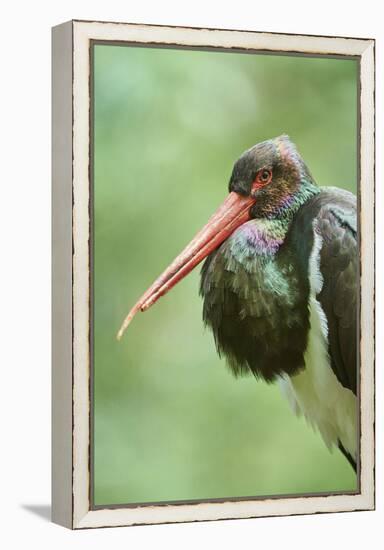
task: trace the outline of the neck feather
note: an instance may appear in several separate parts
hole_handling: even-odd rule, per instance
[[[320,188],[315,183],[309,179],[302,179],[298,188],[298,190],[284,198],[278,206],[265,216],[268,219],[276,219],[287,223],[287,229],[294,216],[301,206],[303,206],[307,201],[320,192]]]

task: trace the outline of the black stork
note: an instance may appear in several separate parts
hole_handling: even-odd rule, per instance
[[[337,446],[356,471],[357,449],[357,287],[358,267],[356,199],[352,193],[333,187],[318,187],[294,144],[284,135],[258,144],[243,153],[234,166],[229,184],[229,195],[203,228],[143,295],[128,314],[118,334],[119,339],[138,310],[145,311],[206,257],[201,273],[200,293],[203,298],[203,320],[212,330],[219,355],[224,355],[234,375],[250,373],[269,382],[278,381],[296,414],[302,413],[320,433],[329,448]]]

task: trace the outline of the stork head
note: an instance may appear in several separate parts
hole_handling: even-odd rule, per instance
[[[207,223],[161,275],[155,281],[134,306],[125,319],[118,333],[119,340],[133,317],[139,310],[145,311],[221,244],[241,225],[253,218],[271,218],[291,219],[298,208],[317,192],[311,175],[293,144],[286,135],[257,144],[245,152],[235,163],[229,184],[229,194]]]
[[[229,191],[247,197],[253,197],[254,203],[250,209],[250,218],[285,218],[293,215],[300,203],[305,202],[305,196],[314,183],[313,179],[307,167],[298,152],[295,145],[291,142],[288,136],[285,135],[259,143],[243,153],[234,165],[229,184]]]

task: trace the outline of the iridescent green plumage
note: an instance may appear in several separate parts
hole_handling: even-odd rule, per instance
[[[229,186],[231,191],[246,194],[251,192],[251,187],[257,173],[265,167],[274,175],[271,184],[258,191],[252,213],[254,219],[242,225],[207,259],[202,271],[201,292],[204,298],[203,320],[212,328],[219,353],[225,354],[234,373],[250,372],[270,382],[283,372],[294,373],[304,366],[303,357],[307,339],[308,325],[307,303],[309,290],[307,273],[300,261],[300,256],[293,243],[288,247],[287,237],[293,218],[302,205],[320,192],[308,170],[287,135],[259,144],[244,153],[235,164]]]
[[[283,372],[293,374],[303,368],[309,325],[308,307],[309,289],[309,260],[314,242],[313,224],[317,215],[316,223],[325,229],[324,238],[332,242],[332,247],[340,247],[336,238],[336,227],[330,226],[329,215],[338,220],[339,225],[351,225],[356,214],[351,205],[347,207],[350,194],[337,191],[330,192],[318,187],[296,149],[286,135],[254,146],[243,154],[235,164],[229,184],[229,189],[245,195],[250,193],[256,175],[264,166],[274,172],[271,184],[258,191],[255,204],[252,209],[252,220],[242,225],[216,250],[208,257],[203,267],[200,291],[204,299],[203,317],[205,322],[212,328],[219,353],[224,354],[235,374],[249,372],[270,381]],[[329,258],[324,258],[324,266],[328,265],[335,253],[331,247]],[[355,250],[348,253],[355,259]],[[321,212],[331,212],[324,217]],[[331,228],[330,236],[325,230]],[[349,233],[342,238],[348,238]]]

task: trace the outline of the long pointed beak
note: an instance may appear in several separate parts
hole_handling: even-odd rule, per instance
[[[155,303],[160,297],[164,295],[225,240],[232,234],[235,229],[250,219],[250,208],[256,201],[251,197],[244,197],[232,191],[222,204],[211,217],[208,222],[196,235],[193,239],[158,278],[154,282],[133,307],[125,318],[117,335],[117,340],[121,338],[133,318],[138,311],[145,311]]]

